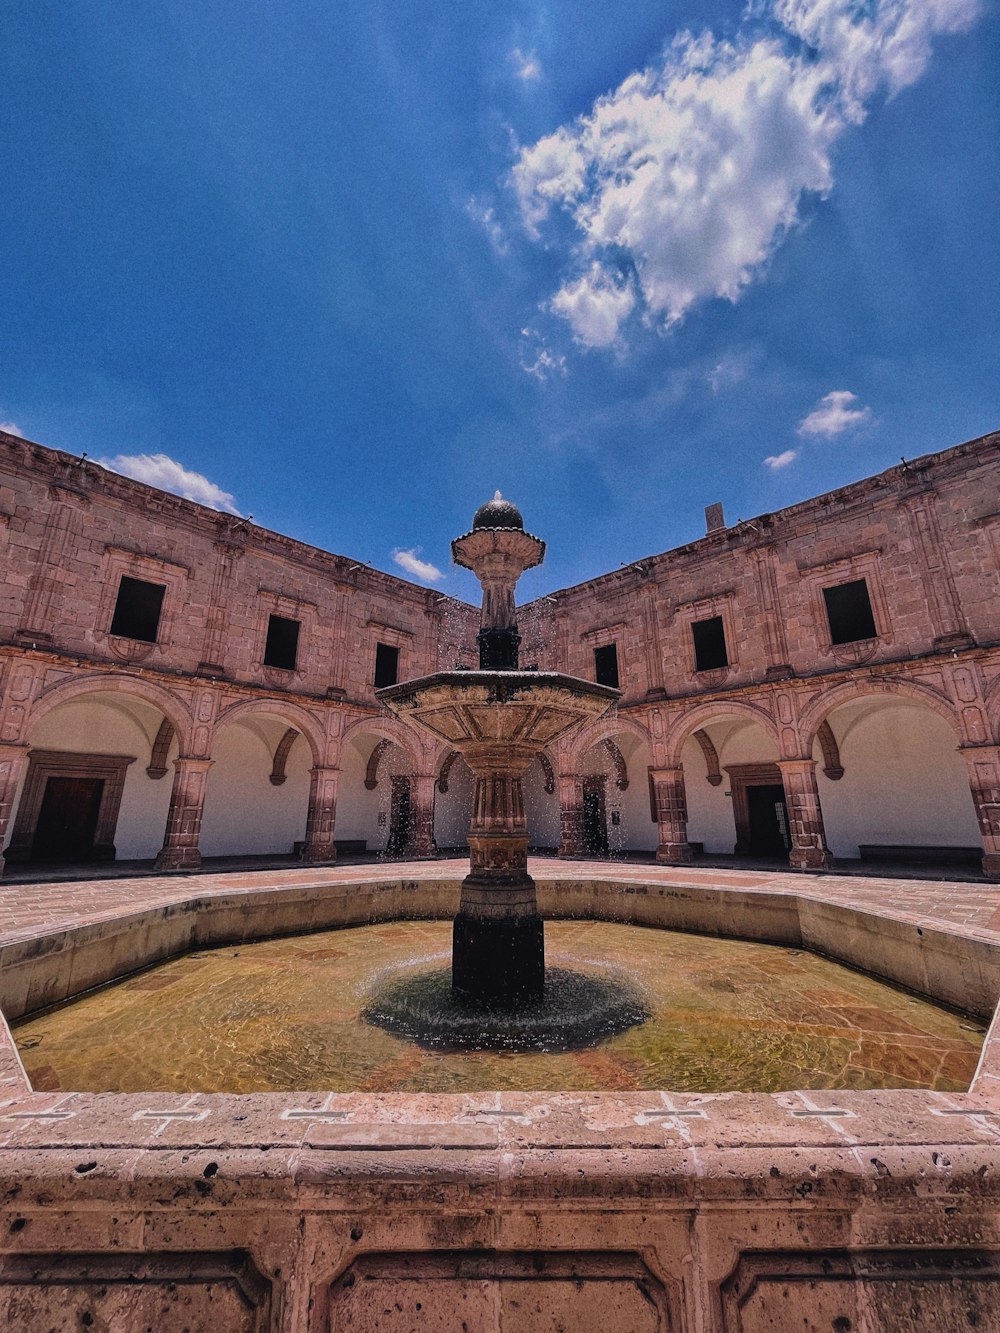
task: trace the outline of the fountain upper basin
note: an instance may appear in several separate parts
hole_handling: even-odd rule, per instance
[[[599,717],[620,698],[620,690],[561,673],[526,671],[476,671],[442,672],[377,690],[376,697],[400,718],[413,723],[441,739],[467,757],[474,759],[478,748],[500,744],[533,756],[579,723]]]

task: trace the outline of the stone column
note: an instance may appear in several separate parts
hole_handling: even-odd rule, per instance
[[[434,810],[436,779],[436,774],[432,772],[414,774],[411,785],[411,839],[413,855],[417,859],[431,859],[437,855],[437,848],[434,836]]]
[[[655,859],[662,864],[682,864],[690,862],[693,858],[692,850],[687,840],[687,816],[686,795],[683,768],[679,766],[671,768],[653,768],[649,770],[653,786],[654,803],[658,825],[658,844]]]
[[[310,864],[333,863],[336,859],[336,850],[334,841],[339,768],[315,766],[310,771],[310,787],[305,840],[301,853],[301,860]]]
[[[179,757],[173,761],[175,770],[163,845],[155,861],[156,870],[195,869],[200,868],[202,857],[198,846],[205,797],[207,774],[213,760],[206,758]]]
[[[791,846],[788,865],[797,870],[830,868],[833,859],[826,844],[825,831],[816,778],[816,761],[810,758],[779,761],[789,819]]]
[[[583,833],[583,789],[581,779],[574,773],[560,773],[558,779],[558,788],[560,807],[560,839],[558,853],[561,858],[570,859],[580,859],[584,856]]]
[[[971,793],[984,845],[982,865],[984,875],[989,879],[1000,880],[1000,746],[989,744],[960,746],[968,770]]]
[[[6,745],[0,745],[0,876],[4,868],[3,849],[6,843],[10,820],[19,783],[27,762],[28,746]]]

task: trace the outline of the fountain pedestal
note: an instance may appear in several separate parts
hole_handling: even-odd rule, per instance
[[[527,870],[528,839],[521,780],[534,755],[517,748],[471,745],[464,754],[475,776],[473,815],[469,833],[470,872],[463,882],[460,906],[453,928],[453,990],[461,998],[495,1008],[514,1008],[541,1000],[544,989],[544,936],[542,918],[538,915],[535,884]]]
[[[470,872],[463,882],[460,907],[453,929],[452,989],[462,1001],[492,1009],[516,1009],[542,1000],[545,972],[543,919],[538,915],[535,885],[527,870],[528,837],[521,780],[534,758],[548,745],[585,720],[599,717],[620,697],[617,690],[560,674],[518,670],[519,635],[516,623],[514,589],[521,572],[543,560],[545,544],[524,531],[521,515],[498,494],[475,515],[472,531],[452,543],[455,562],[474,571],[483,587],[479,671],[444,672],[376,691],[378,699],[396,715],[456,749],[464,757],[475,777],[474,809],[469,834]]]

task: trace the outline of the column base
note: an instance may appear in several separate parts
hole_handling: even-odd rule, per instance
[[[686,843],[662,844],[657,847],[655,858],[658,864],[687,864],[693,862],[694,854],[690,844]]]
[[[195,870],[201,868],[202,858],[199,848],[185,847],[162,848],[154,862],[154,869],[158,871],[165,870]]]
[[[456,997],[467,1003],[486,1008],[512,1010],[539,1002],[544,995],[544,927],[541,915],[483,918],[460,912],[453,922],[452,990]]]
[[[811,848],[803,849],[797,849],[793,848],[789,854],[789,867],[793,870],[823,870],[831,868],[833,864],[833,856],[828,850]]]
[[[304,845],[299,852],[299,859],[302,863],[315,865],[320,864],[334,864],[337,858],[336,848],[333,843],[323,844]]]
[[[985,877],[991,880],[1000,880],[1000,853],[984,853],[982,860],[982,870]]]

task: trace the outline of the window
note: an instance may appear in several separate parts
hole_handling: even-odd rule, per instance
[[[269,617],[263,665],[290,671],[294,671],[296,667],[300,624],[298,620],[272,614]]]
[[[691,627],[695,650],[696,672],[726,668],[729,664],[723,620],[720,615],[705,620],[693,622]]]
[[[823,589],[832,644],[841,644],[876,638],[877,634],[866,580],[861,579]]]
[[[378,642],[376,648],[374,686],[380,688],[396,684],[398,680],[398,671],[399,651],[398,647]]]
[[[594,649],[595,675],[596,683],[615,688],[619,688],[619,678],[617,646],[614,642]]]
[[[165,590],[165,586],[122,575],[110,630],[111,635],[152,643],[156,643]]]

